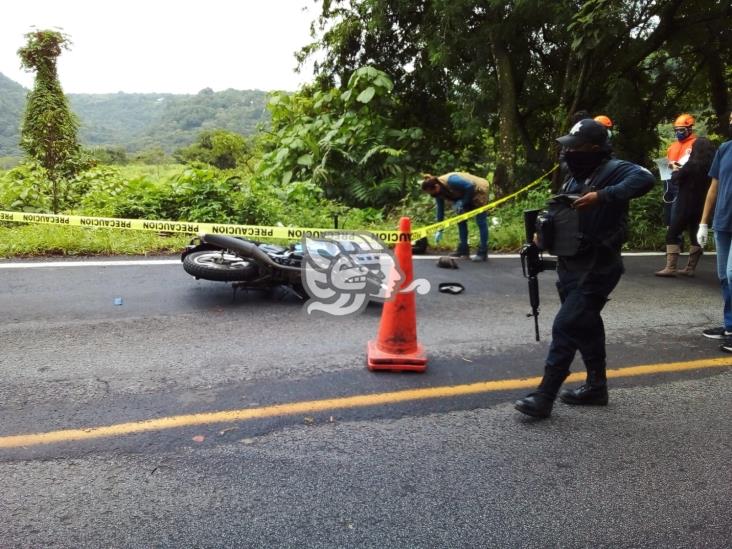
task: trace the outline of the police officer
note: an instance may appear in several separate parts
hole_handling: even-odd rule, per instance
[[[584,119],[575,124],[567,135],[556,140],[564,147],[564,154],[571,176],[562,188],[562,194],[581,195],[570,203],[578,218],[579,233],[565,234],[558,227],[554,235],[555,242],[562,240],[566,244],[577,242],[573,256],[558,256],[558,288],[562,304],[552,326],[552,341],[545,363],[544,376],[537,390],[515,403],[515,407],[524,414],[541,418],[549,416],[560,387],[568,375],[575,353],[579,350],[587,370],[587,381],[577,389],[561,391],[560,399],[567,404],[584,405],[606,405],[608,400],[604,325],[600,313],[624,271],[620,251],[626,238],[629,201],[648,192],[654,184],[654,178],[648,170],[632,163],[611,158],[612,152],[606,127],[593,119]]]

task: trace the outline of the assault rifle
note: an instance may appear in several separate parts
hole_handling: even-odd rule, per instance
[[[545,270],[552,270],[556,269],[556,261],[544,259],[542,255],[542,251],[537,245],[534,240],[537,218],[541,210],[537,209],[523,211],[526,240],[520,251],[520,255],[523,273],[524,277],[528,279],[529,301],[530,299],[531,313],[527,313],[527,317],[534,317],[534,324],[536,341],[540,341],[538,320],[540,299],[537,275]]]

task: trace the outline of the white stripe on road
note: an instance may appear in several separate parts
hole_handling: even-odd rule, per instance
[[[181,264],[180,258],[173,260],[127,260],[91,261],[61,261],[13,263],[0,263],[0,269],[42,268],[75,267],[96,267],[119,266],[141,266]]]
[[[149,259],[147,260],[100,260],[78,261],[52,261],[44,262],[40,261],[30,262],[12,262],[0,263],[0,269],[56,268],[71,267],[100,267],[133,266],[176,265],[181,265],[180,259]],[[623,257],[637,257],[660,256],[666,255],[662,252],[634,252],[632,253],[623,253]],[[506,259],[517,259],[521,256],[517,254],[496,254],[494,255],[489,255],[489,260]],[[436,260],[444,256],[429,256],[417,255],[412,257],[415,260]],[[717,255],[713,252],[706,252],[705,255]]]

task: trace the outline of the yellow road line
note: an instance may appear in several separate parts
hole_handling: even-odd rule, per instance
[[[487,381],[461,385],[433,387],[319,400],[298,402],[253,408],[173,416],[90,428],[60,430],[41,433],[16,435],[0,437],[0,449],[18,448],[55,443],[87,440],[161,430],[274,417],[399,403],[404,402],[536,387],[541,377]],[[732,366],[732,359],[726,357],[661,364],[651,364],[608,370],[608,378],[619,378]],[[583,381],[585,373],[579,372],[571,375],[566,381]]]

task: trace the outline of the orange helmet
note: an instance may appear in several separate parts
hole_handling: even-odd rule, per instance
[[[696,119],[692,115],[688,114],[680,114],[676,119],[673,125],[675,127],[690,127],[694,125]]]
[[[594,117],[594,121],[598,122],[608,128],[612,128],[613,124],[611,120],[608,116],[604,115],[599,115]]]

